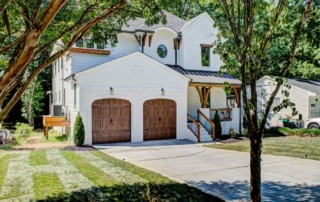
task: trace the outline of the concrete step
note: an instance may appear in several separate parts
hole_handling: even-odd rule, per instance
[[[211,136],[205,128],[200,124],[200,138],[201,142],[212,142],[212,140]],[[187,123],[189,124],[187,125],[191,127],[193,131],[197,131],[197,126],[196,128],[195,124],[191,123]]]

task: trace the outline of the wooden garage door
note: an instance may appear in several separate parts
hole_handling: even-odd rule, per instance
[[[154,100],[149,100],[144,103],[144,140],[151,140],[172,139],[176,139],[176,105],[175,101],[164,99],[156,99]]]
[[[92,140],[93,144],[98,143],[106,143],[123,142],[127,142],[131,141],[131,106],[130,102],[126,100],[116,99],[104,99],[102,100],[97,100],[93,102],[92,107]]]

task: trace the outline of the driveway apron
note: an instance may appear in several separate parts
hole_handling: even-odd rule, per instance
[[[203,146],[203,144],[197,144],[187,140],[163,140],[161,141],[149,141],[141,143],[120,143],[95,145],[96,148],[110,155],[136,165],[156,172],[182,183],[186,183],[191,186],[197,187],[205,192],[218,196],[227,201],[249,201],[250,162],[248,153],[208,148]],[[268,155],[262,155],[262,201],[320,201],[320,161]]]

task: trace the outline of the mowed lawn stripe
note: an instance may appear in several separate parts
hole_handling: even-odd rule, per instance
[[[63,157],[68,160],[71,164],[79,170],[79,172],[87,178],[94,184],[99,187],[100,186],[113,186],[120,183],[116,181],[110,176],[91,164],[84,158],[81,157],[74,152],[72,151],[60,151]]]
[[[115,180],[121,183],[131,184],[138,183],[146,183],[147,181],[139,176],[121,168],[121,167],[113,165],[113,164],[100,158],[95,155],[94,155],[87,151],[83,151],[81,152],[75,152],[79,155],[84,158],[93,165],[109,175]]]
[[[122,161],[111,156],[106,154],[99,151],[90,151],[90,153],[114,165],[115,166],[122,168],[122,169],[132,173],[152,183],[160,184],[163,183],[170,183],[175,182],[168,178],[161,175],[152,171],[146,170],[148,169],[141,168],[132,164],[128,162]]]
[[[65,196],[66,198],[66,191],[63,186],[57,174],[53,173],[40,172],[33,175],[33,188],[36,200],[42,200],[53,201],[62,200]]]
[[[33,151],[32,151],[29,157],[29,161],[31,166],[35,166],[48,165],[49,163],[49,162],[47,158],[45,150],[35,150]]]
[[[0,191],[1,193],[1,188],[5,181],[5,177],[7,173],[9,164],[10,163],[10,159],[13,158],[20,156],[17,154],[8,154],[0,158]]]

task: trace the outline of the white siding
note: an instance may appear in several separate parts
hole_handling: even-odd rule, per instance
[[[298,114],[302,114],[303,121],[309,118],[309,100],[310,92],[300,88],[293,86],[291,86],[289,98],[291,102],[295,103]],[[266,77],[258,81],[257,85],[258,103],[258,110],[260,113],[260,117],[265,108],[263,106],[269,99],[276,86],[275,81],[267,77]],[[291,116],[292,112],[291,106],[283,109],[275,115],[271,107],[271,110],[268,117],[268,121],[270,126],[277,126],[282,124],[281,119],[286,118],[286,114],[287,115]],[[280,103],[286,98],[281,92],[286,89],[283,87],[281,87],[276,97],[280,99]],[[295,116],[290,119],[298,119],[298,115]]]
[[[111,45],[107,46],[106,50],[110,50],[110,55],[98,55],[94,54],[76,53],[72,53],[71,58],[72,56],[72,73],[74,73],[102,64],[131,53],[139,50],[139,46],[133,34],[124,34],[124,33],[118,35],[118,42],[115,47],[111,47]]]
[[[218,55],[212,53],[213,49],[214,48],[210,48],[210,67],[201,66],[201,49],[200,44],[206,44],[211,45],[214,41],[218,32],[218,29],[213,28],[213,24],[210,18],[207,14],[202,14],[203,16],[201,17],[192,24],[190,26],[187,30],[182,33],[182,43],[180,51],[180,63],[184,68],[189,69],[204,70],[219,71],[223,63]]]

